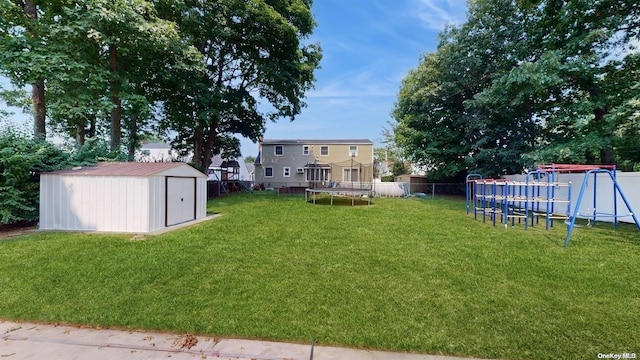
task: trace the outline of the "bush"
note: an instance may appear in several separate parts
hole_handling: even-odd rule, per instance
[[[100,161],[126,161],[126,155],[120,152],[113,152],[109,150],[109,146],[107,142],[98,138],[88,138],[82,147],[73,152],[69,160],[70,165],[77,166],[90,166],[94,165]]]
[[[34,139],[26,133],[4,125],[0,130],[0,180],[0,224],[4,225],[24,222],[31,223],[37,221],[39,214],[39,173],[57,170],[66,166],[68,154],[45,141]]]

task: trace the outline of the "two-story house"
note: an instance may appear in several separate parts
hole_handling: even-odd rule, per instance
[[[255,165],[255,178],[256,184],[262,184],[268,188],[295,187],[323,187],[332,182],[339,183],[344,187],[355,186],[370,186],[373,180],[373,142],[366,139],[320,140],[297,139],[299,140],[264,140],[259,143],[259,152]]]

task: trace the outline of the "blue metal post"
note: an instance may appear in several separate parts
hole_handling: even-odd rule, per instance
[[[568,225],[567,234],[564,245],[565,249],[568,246],[573,229],[574,228],[576,219],[584,193],[590,172],[589,170],[584,176],[583,181],[576,205],[574,209],[574,212],[572,216]]]
[[[613,182],[616,193],[619,193],[627,208],[635,223],[637,228],[640,230],[640,222],[623,192],[618,183],[614,172],[604,169],[598,169],[596,170],[589,170],[585,175],[583,182],[573,214],[568,225],[567,236],[564,243],[564,248],[568,247],[580,206],[588,180],[588,177],[592,174],[594,174],[594,179],[596,173],[605,173],[609,175]],[[595,206],[596,204],[594,199],[594,222],[595,220]],[[617,209],[614,214],[617,219]],[[614,192],[614,198],[618,195]]]
[[[525,183],[525,217],[524,222],[525,230],[529,229],[528,228],[529,205],[529,180],[527,175]]]

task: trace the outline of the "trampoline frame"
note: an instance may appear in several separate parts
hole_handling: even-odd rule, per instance
[[[351,195],[352,203],[354,207],[356,195],[360,196],[367,195],[368,204],[369,206],[371,202],[371,198],[375,195],[375,191],[371,189],[344,188],[306,188],[305,191],[305,201],[308,202],[309,197],[312,197],[313,204],[315,204],[317,195],[324,193],[330,195],[330,202],[333,206],[333,196],[344,196],[343,194]]]

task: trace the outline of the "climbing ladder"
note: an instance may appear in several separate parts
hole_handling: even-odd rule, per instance
[[[466,185],[466,213],[473,211],[476,219],[481,215],[484,222],[488,218],[492,220],[494,226],[498,223],[514,226],[517,218],[519,223],[524,219],[524,227],[533,226],[534,220],[544,217],[547,230],[552,225],[554,219],[564,219],[567,226],[567,235],[564,242],[564,247],[568,247],[572,233],[578,217],[587,219],[590,224],[595,224],[597,220],[605,217],[612,218],[614,227],[618,227],[618,218],[631,217],[640,231],[640,223],[621,187],[616,178],[616,170],[614,165],[590,165],[553,164],[538,166],[538,170],[529,172],[526,177],[526,181],[510,181],[506,179],[484,179],[480,174],[468,174]],[[597,183],[599,174],[604,174],[611,180],[613,209],[611,212],[603,212],[598,210]],[[559,182],[559,173],[585,173],[575,206],[572,206],[572,193],[571,182]],[[580,207],[585,197],[590,182],[593,189],[593,200],[591,206],[587,212],[581,212]],[[626,207],[627,212],[619,213],[617,204],[620,198]],[[562,211],[557,205],[566,205],[566,215],[557,214]],[[567,191],[555,192],[565,186]]]

